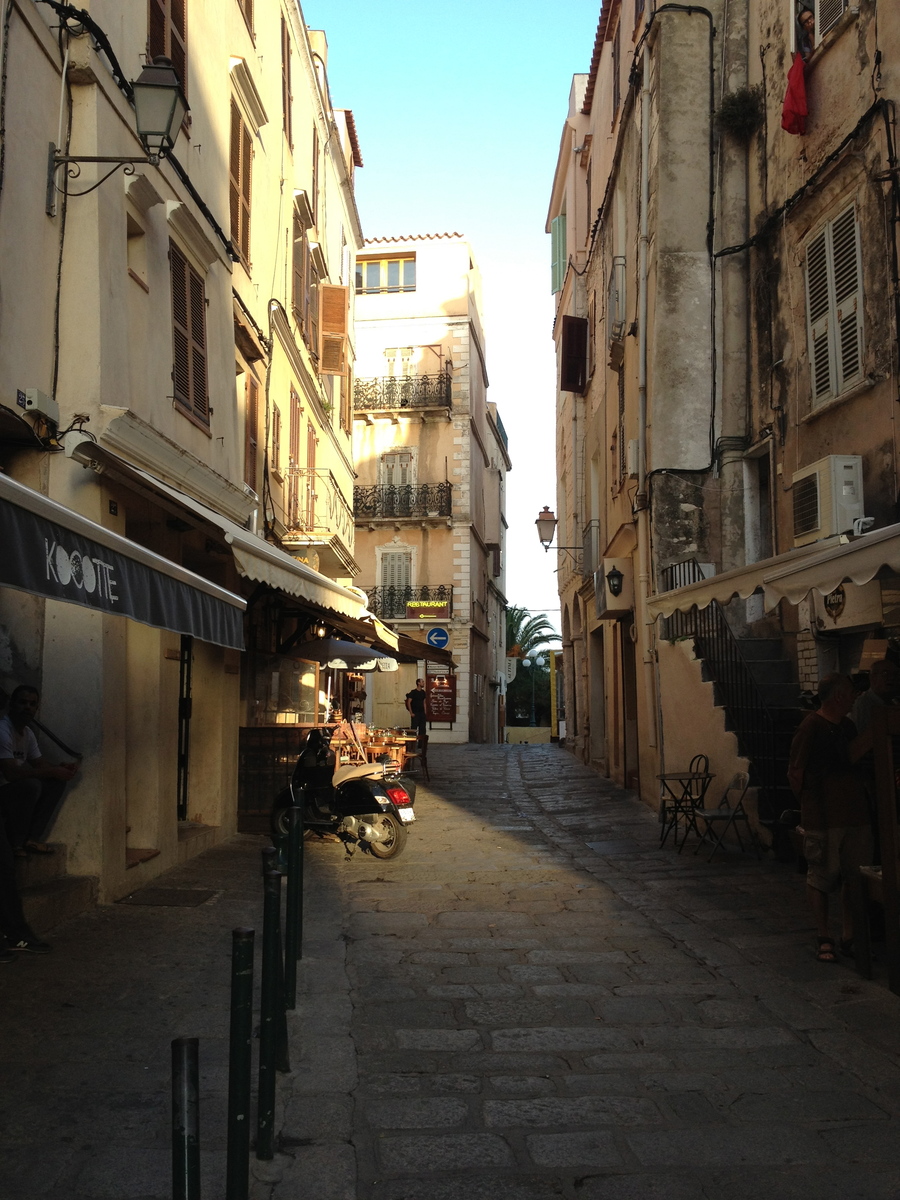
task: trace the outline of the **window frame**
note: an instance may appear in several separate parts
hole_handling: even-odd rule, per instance
[[[254,492],[259,493],[258,481],[259,477],[259,410],[260,388],[258,380],[248,370],[245,380],[245,436],[244,481]]]
[[[293,101],[291,71],[291,48],[290,29],[283,12],[281,18],[281,67],[282,87],[283,131],[289,147],[293,150],[292,123],[292,105]]]
[[[354,274],[355,290],[360,295],[393,294],[414,293],[417,289],[416,252],[402,252],[396,254],[381,256],[362,255],[357,257]],[[378,285],[373,287],[367,286],[368,268],[378,265],[379,271]],[[398,281],[395,286],[390,283],[391,268],[392,264],[403,264],[398,267]],[[412,283],[406,282],[407,272],[406,268],[410,263],[412,267]]]

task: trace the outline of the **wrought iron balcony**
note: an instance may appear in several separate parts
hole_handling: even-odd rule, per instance
[[[381,518],[405,518],[448,517],[452,515],[452,486],[448,481],[439,484],[354,486],[354,511],[357,521]]]
[[[421,585],[416,587],[390,586],[381,586],[365,589],[367,593],[369,609],[375,616],[384,619],[399,619],[421,617],[426,614],[436,617],[452,617],[452,602],[453,590],[452,585]]]
[[[396,410],[451,406],[451,377],[448,372],[438,374],[394,377],[358,378],[354,381],[353,406],[355,412]]]

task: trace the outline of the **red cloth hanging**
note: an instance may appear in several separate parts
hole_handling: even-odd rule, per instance
[[[796,53],[787,78],[787,88],[783,106],[781,126],[784,130],[791,134],[802,135],[806,133],[806,121],[808,113],[805,76],[806,64],[800,53]]]

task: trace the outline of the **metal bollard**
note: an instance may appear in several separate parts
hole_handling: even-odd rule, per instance
[[[285,1007],[292,1010],[296,1008],[296,994],[297,962],[302,956],[303,898],[303,832],[302,809],[293,805],[289,810],[288,875],[285,926]]]
[[[200,1200],[199,1098],[199,1038],[179,1038],[172,1041],[172,1160],[173,1200]]]
[[[278,849],[273,845],[261,848],[262,870],[263,878],[267,873],[278,869]]]
[[[250,1109],[251,1097],[251,1050],[253,1003],[254,929],[238,928],[233,931],[229,1068],[226,1180],[225,1200],[247,1200],[249,1192]]]
[[[283,965],[280,941],[281,874],[276,871],[267,871],[264,878],[264,901],[258,1085],[257,1140],[256,1157],[262,1160],[270,1160],[274,1155],[275,1076],[279,1037],[279,1012],[284,1018],[283,989]]]

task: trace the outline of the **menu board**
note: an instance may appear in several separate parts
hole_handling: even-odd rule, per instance
[[[456,676],[447,674],[437,675],[427,674],[426,679],[426,709],[428,720],[433,723],[453,723],[456,719]]]

